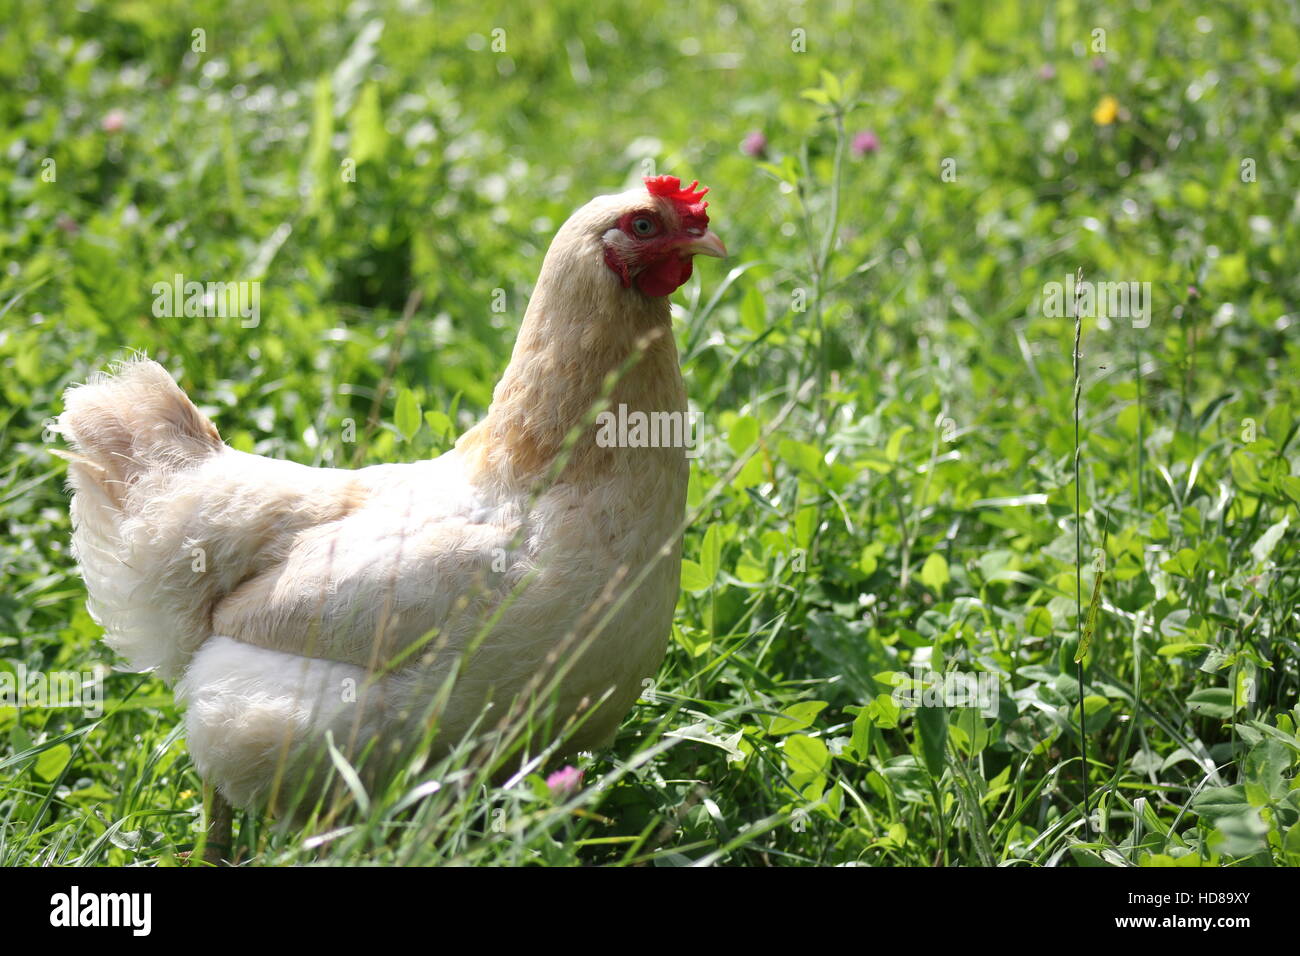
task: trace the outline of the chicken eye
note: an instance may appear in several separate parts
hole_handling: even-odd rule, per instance
[[[644,236],[649,236],[655,231],[655,223],[649,217],[638,217],[632,221],[632,228],[637,235]]]

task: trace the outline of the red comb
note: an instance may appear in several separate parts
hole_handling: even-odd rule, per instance
[[[709,190],[705,188],[695,191],[699,181],[693,181],[689,187],[682,189],[680,179],[674,176],[663,175],[654,177],[647,177],[645,181],[646,187],[652,195],[692,205],[699,203]]]
[[[695,228],[707,228],[708,218],[705,211],[708,203],[701,201],[709,190],[705,188],[696,189],[699,185],[698,180],[692,182],[690,186],[683,189],[679,177],[662,175],[645,178],[644,182],[651,195],[673,202],[685,226]]]

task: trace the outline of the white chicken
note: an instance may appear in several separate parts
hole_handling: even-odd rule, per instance
[[[370,743],[416,739],[429,720],[437,720],[437,746],[445,748],[470,731],[541,706],[549,684],[557,720],[570,722],[569,750],[604,745],[663,658],[679,587],[681,529],[689,464],[681,447],[623,447],[597,440],[593,409],[625,405],[630,412],[686,414],[686,396],[671,328],[667,296],[690,277],[693,255],[726,256],[724,245],[709,229],[702,191],[662,175],[629,192],[594,199],[569,217],[549,247],[511,358],[485,418],[436,460],[350,470],[314,468],[232,450],[159,364],[138,358],[67,392],[59,424],[75,451],[68,456],[74,551],[107,643],[138,670],[151,670],[173,683],[184,706],[188,746],[201,777],[237,806],[264,807],[303,782],[312,787],[328,735],[349,759],[361,759]]]

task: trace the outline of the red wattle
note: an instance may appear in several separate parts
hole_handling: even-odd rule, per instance
[[[638,274],[635,280],[638,289],[647,296],[654,297],[667,296],[689,280],[692,273],[692,260],[682,258],[674,254],[666,256],[648,266]]]

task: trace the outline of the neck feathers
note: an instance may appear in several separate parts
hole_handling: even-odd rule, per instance
[[[495,390],[492,405],[485,420],[465,434],[457,444],[473,474],[509,486],[525,485],[556,476],[571,482],[597,481],[636,466],[636,450],[600,447],[595,440],[594,415],[605,408],[626,405],[629,410],[685,412],[686,398],[671,328],[667,298],[650,298],[622,286],[604,264],[599,239],[570,228],[572,221],[559,234],[549,250],[506,371]]]

